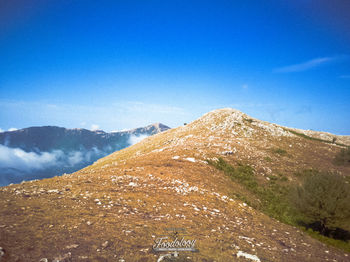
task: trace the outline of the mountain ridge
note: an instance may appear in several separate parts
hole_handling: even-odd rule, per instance
[[[299,181],[298,171],[310,168],[335,171],[348,177],[350,168],[335,165],[331,160],[343,146],[299,136],[277,125],[254,119],[236,109],[211,111],[189,124],[148,137],[138,143],[100,159],[93,164],[72,174],[0,188],[0,216],[2,220],[0,246],[4,248],[6,257],[9,261],[24,260],[38,261],[42,258],[55,259],[62,261],[154,261],[163,254],[151,250],[158,236],[164,234],[165,228],[183,228],[192,239],[196,239],[198,253],[179,254],[183,261],[253,261],[304,261],[349,260],[349,253],[324,244],[312,238],[299,228],[282,223],[252,205],[260,200],[242,184],[231,179],[208,162],[222,159],[232,166],[246,168],[251,178],[262,188],[281,187]],[[41,248],[29,249],[34,245]]]
[[[20,129],[13,131],[7,131],[0,133],[0,144],[6,145],[10,147],[18,147],[28,151],[32,150],[31,146],[26,146],[26,141],[23,141],[28,137],[35,140],[36,145],[37,144],[48,136],[51,138],[55,138],[62,135],[69,136],[75,136],[83,134],[91,136],[106,138],[111,138],[126,134],[130,135],[134,135],[145,134],[150,135],[167,130],[169,127],[160,123],[156,123],[143,127],[136,128],[124,131],[112,132],[106,132],[102,130],[90,130],[82,128],[67,128],[55,126],[36,126]],[[38,150],[42,150],[49,151],[57,148],[49,148],[46,146],[39,146]],[[14,139],[21,140],[13,142]],[[89,148],[93,147],[93,145],[90,145]],[[14,138],[14,136],[18,136]]]
[[[157,123],[146,126],[126,131],[108,133],[101,130],[97,130],[93,131],[85,129],[69,129],[61,127],[53,126],[30,127],[14,131],[0,133],[0,186],[11,183],[17,183],[23,180],[48,177],[65,173],[71,173],[91,164],[99,158],[126,147],[147,136],[169,129],[170,128],[162,124]]]

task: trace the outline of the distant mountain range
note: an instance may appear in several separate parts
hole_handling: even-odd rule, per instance
[[[129,146],[141,140],[146,137],[169,129],[170,128],[160,123],[156,123],[148,126],[125,131],[107,133],[101,130],[92,131],[78,128],[74,129],[70,129],[54,126],[31,127],[13,131],[4,132],[0,133],[0,187],[10,183],[17,183],[24,180],[50,177],[64,173],[68,173],[73,172],[91,164],[98,159],[111,153]]]

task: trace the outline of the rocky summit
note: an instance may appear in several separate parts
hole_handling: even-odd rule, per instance
[[[237,110],[231,109],[220,109],[208,113],[189,124],[153,135],[132,146],[112,154],[77,172],[47,179],[25,182],[0,188],[0,261],[197,261],[350,261],[350,253],[324,243],[312,237],[300,227],[284,222],[262,196],[262,191],[255,188],[271,189],[271,194],[300,180],[300,170],[314,169],[337,172],[346,177],[350,172],[349,166],[338,166],[332,161],[342,148],[350,145],[350,137],[288,128],[255,119]],[[243,170],[243,176],[235,180],[216,166],[218,162]],[[182,248],[188,251],[171,252],[170,247]],[[248,175],[251,183],[246,183]]]

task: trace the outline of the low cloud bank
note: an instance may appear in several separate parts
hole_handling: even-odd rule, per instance
[[[104,152],[94,148],[92,150],[80,151],[73,151],[65,154],[62,150],[54,150],[51,152],[27,152],[19,148],[10,148],[0,144],[0,168],[8,168],[26,171],[31,170],[38,170],[56,166],[71,167],[82,162],[89,162],[93,159],[101,156],[105,154]]]
[[[0,144],[0,187],[12,183],[17,183],[20,179],[20,181],[28,179],[28,177],[32,177],[36,178],[34,174],[43,174],[47,177],[58,175],[64,172],[72,172],[77,170],[110,153],[109,148],[104,151],[94,148],[90,150],[73,151],[69,152],[64,152],[61,150],[54,150],[51,152],[27,152],[19,148],[11,148]]]
[[[143,135],[137,135],[139,136],[133,135],[131,135],[128,141],[129,144],[132,145],[133,145],[141,141],[149,136],[150,135],[146,135],[142,134]]]
[[[52,153],[44,152],[40,154],[33,152],[25,152],[24,150],[17,148],[10,148],[0,144],[0,168],[9,168],[21,170],[26,169],[26,170],[31,169],[40,169],[44,167],[49,167],[55,164],[57,160],[59,153],[58,151]]]
[[[16,148],[8,147],[6,142],[4,146],[0,144],[0,186],[4,186],[13,183],[18,183],[24,180],[47,178],[66,173],[74,172],[91,164],[95,161],[115,151],[137,143],[148,137],[148,135],[141,134],[143,135],[131,135],[128,140],[116,145],[110,145],[106,146],[102,149],[95,148],[89,149],[73,150],[69,151],[57,150],[53,150],[49,152],[40,152],[35,151],[27,152],[20,148]]]

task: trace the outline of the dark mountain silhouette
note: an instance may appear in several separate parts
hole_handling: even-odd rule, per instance
[[[107,133],[101,130],[92,131],[85,129],[70,129],[54,126],[32,127],[22,129],[14,131],[0,133],[0,187],[9,183],[17,183],[23,180],[52,177],[53,176],[76,171],[86,166],[91,164],[98,159],[111,153],[129,146],[145,137],[167,130],[170,128],[160,123],[156,123],[148,126],[125,131]]]

